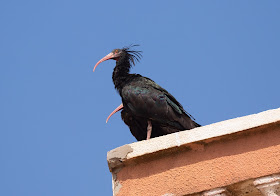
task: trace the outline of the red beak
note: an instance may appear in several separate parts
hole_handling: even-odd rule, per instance
[[[94,67],[93,72],[94,72],[96,68],[101,62],[111,59],[115,57],[115,56],[112,52],[110,53],[97,62],[95,66]]]
[[[121,105],[119,106],[110,114],[106,120],[106,124],[107,123],[109,119],[113,114],[117,112],[123,108],[123,104],[119,104]]]

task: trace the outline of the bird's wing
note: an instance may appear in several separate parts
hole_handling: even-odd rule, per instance
[[[152,80],[148,78],[144,77],[142,77],[145,82],[146,80],[147,84],[148,84],[154,88],[162,92],[164,92],[164,93],[167,97],[168,98],[167,101],[174,110],[180,114],[184,113],[188,114],[187,113],[184,109],[182,105],[165,89],[160,86]]]
[[[168,92],[153,81],[148,78],[142,77],[138,77],[123,88],[122,93],[123,104],[131,111],[134,115],[144,117],[160,124],[166,124],[166,126],[170,126],[175,127],[181,130],[188,129],[193,125],[189,125],[192,121],[185,111],[180,103]]]
[[[186,111],[183,107],[168,91],[157,84],[152,80],[146,77],[142,77],[143,79],[144,80],[156,89],[157,89],[165,93],[165,94],[168,98],[167,100],[168,102],[174,110],[180,114],[184,113],[192,119],[195,120],[193,116]],[[196,125],[200,126],[199,124]]]

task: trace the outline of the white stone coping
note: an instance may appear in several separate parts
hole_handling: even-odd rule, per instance
[[[200,127],[190,130],[183,131],[163,136],[129,144],[122,146],[112,150],[107,153],[107,158],[110,170],[122,164],[123,161],[143,156],[144,155],[157,152],[163,150],[172,148],[212,138],[229,135],[235,133],[250,129],[256,127],[273,123],[280,121],[280,108],[266,111],[260,113],[232,119]]]

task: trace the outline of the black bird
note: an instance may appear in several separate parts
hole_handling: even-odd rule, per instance
[[[110,117],[115,113],[120,110],[122,110],[121,115],[122,118],[126,125],[129,127],[132,134],[138,141],[149,139],[147,133],[148,122],[146,118],[138,117],[129,112],[123,108],[123,104],[122,104],[116,108],[108,117],[106,121],[106,123],[107,123]],[[152,128],[153,130],[150,136],[152,138],[162,136],[171,133],[178,132],[178,129],[177,129],[170,127],[169,127],[156,123],[153,122]]]
[[[169,93],[152,80],[146,77],[144,77],[138,74],[130,74],[129,72],[132,65],[135,65],[135,62],[140,60],[141,56],[141,51],[130,50],[132,46],[119,49],[115,49],[95,64],[94,71],[101,62],[111,59],[116,60],[116,65],[114,69],[112,78],[114,84],[122,99],[122,104],[111,113],[107,120],[116,112],[122,109],[121,115],[123,120],[129,127],[131,132],[138,141],[168,134],[184,130],[188,130],[200,126],[199,124],[192,120],[190,115],[185,111],[180,103]]]

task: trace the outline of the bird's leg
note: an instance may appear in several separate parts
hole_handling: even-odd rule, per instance
[[[152,124],[150,120],[148,120],[147,133],[147,139],[145,140],[149,140],[151,136],[152,130]]]

